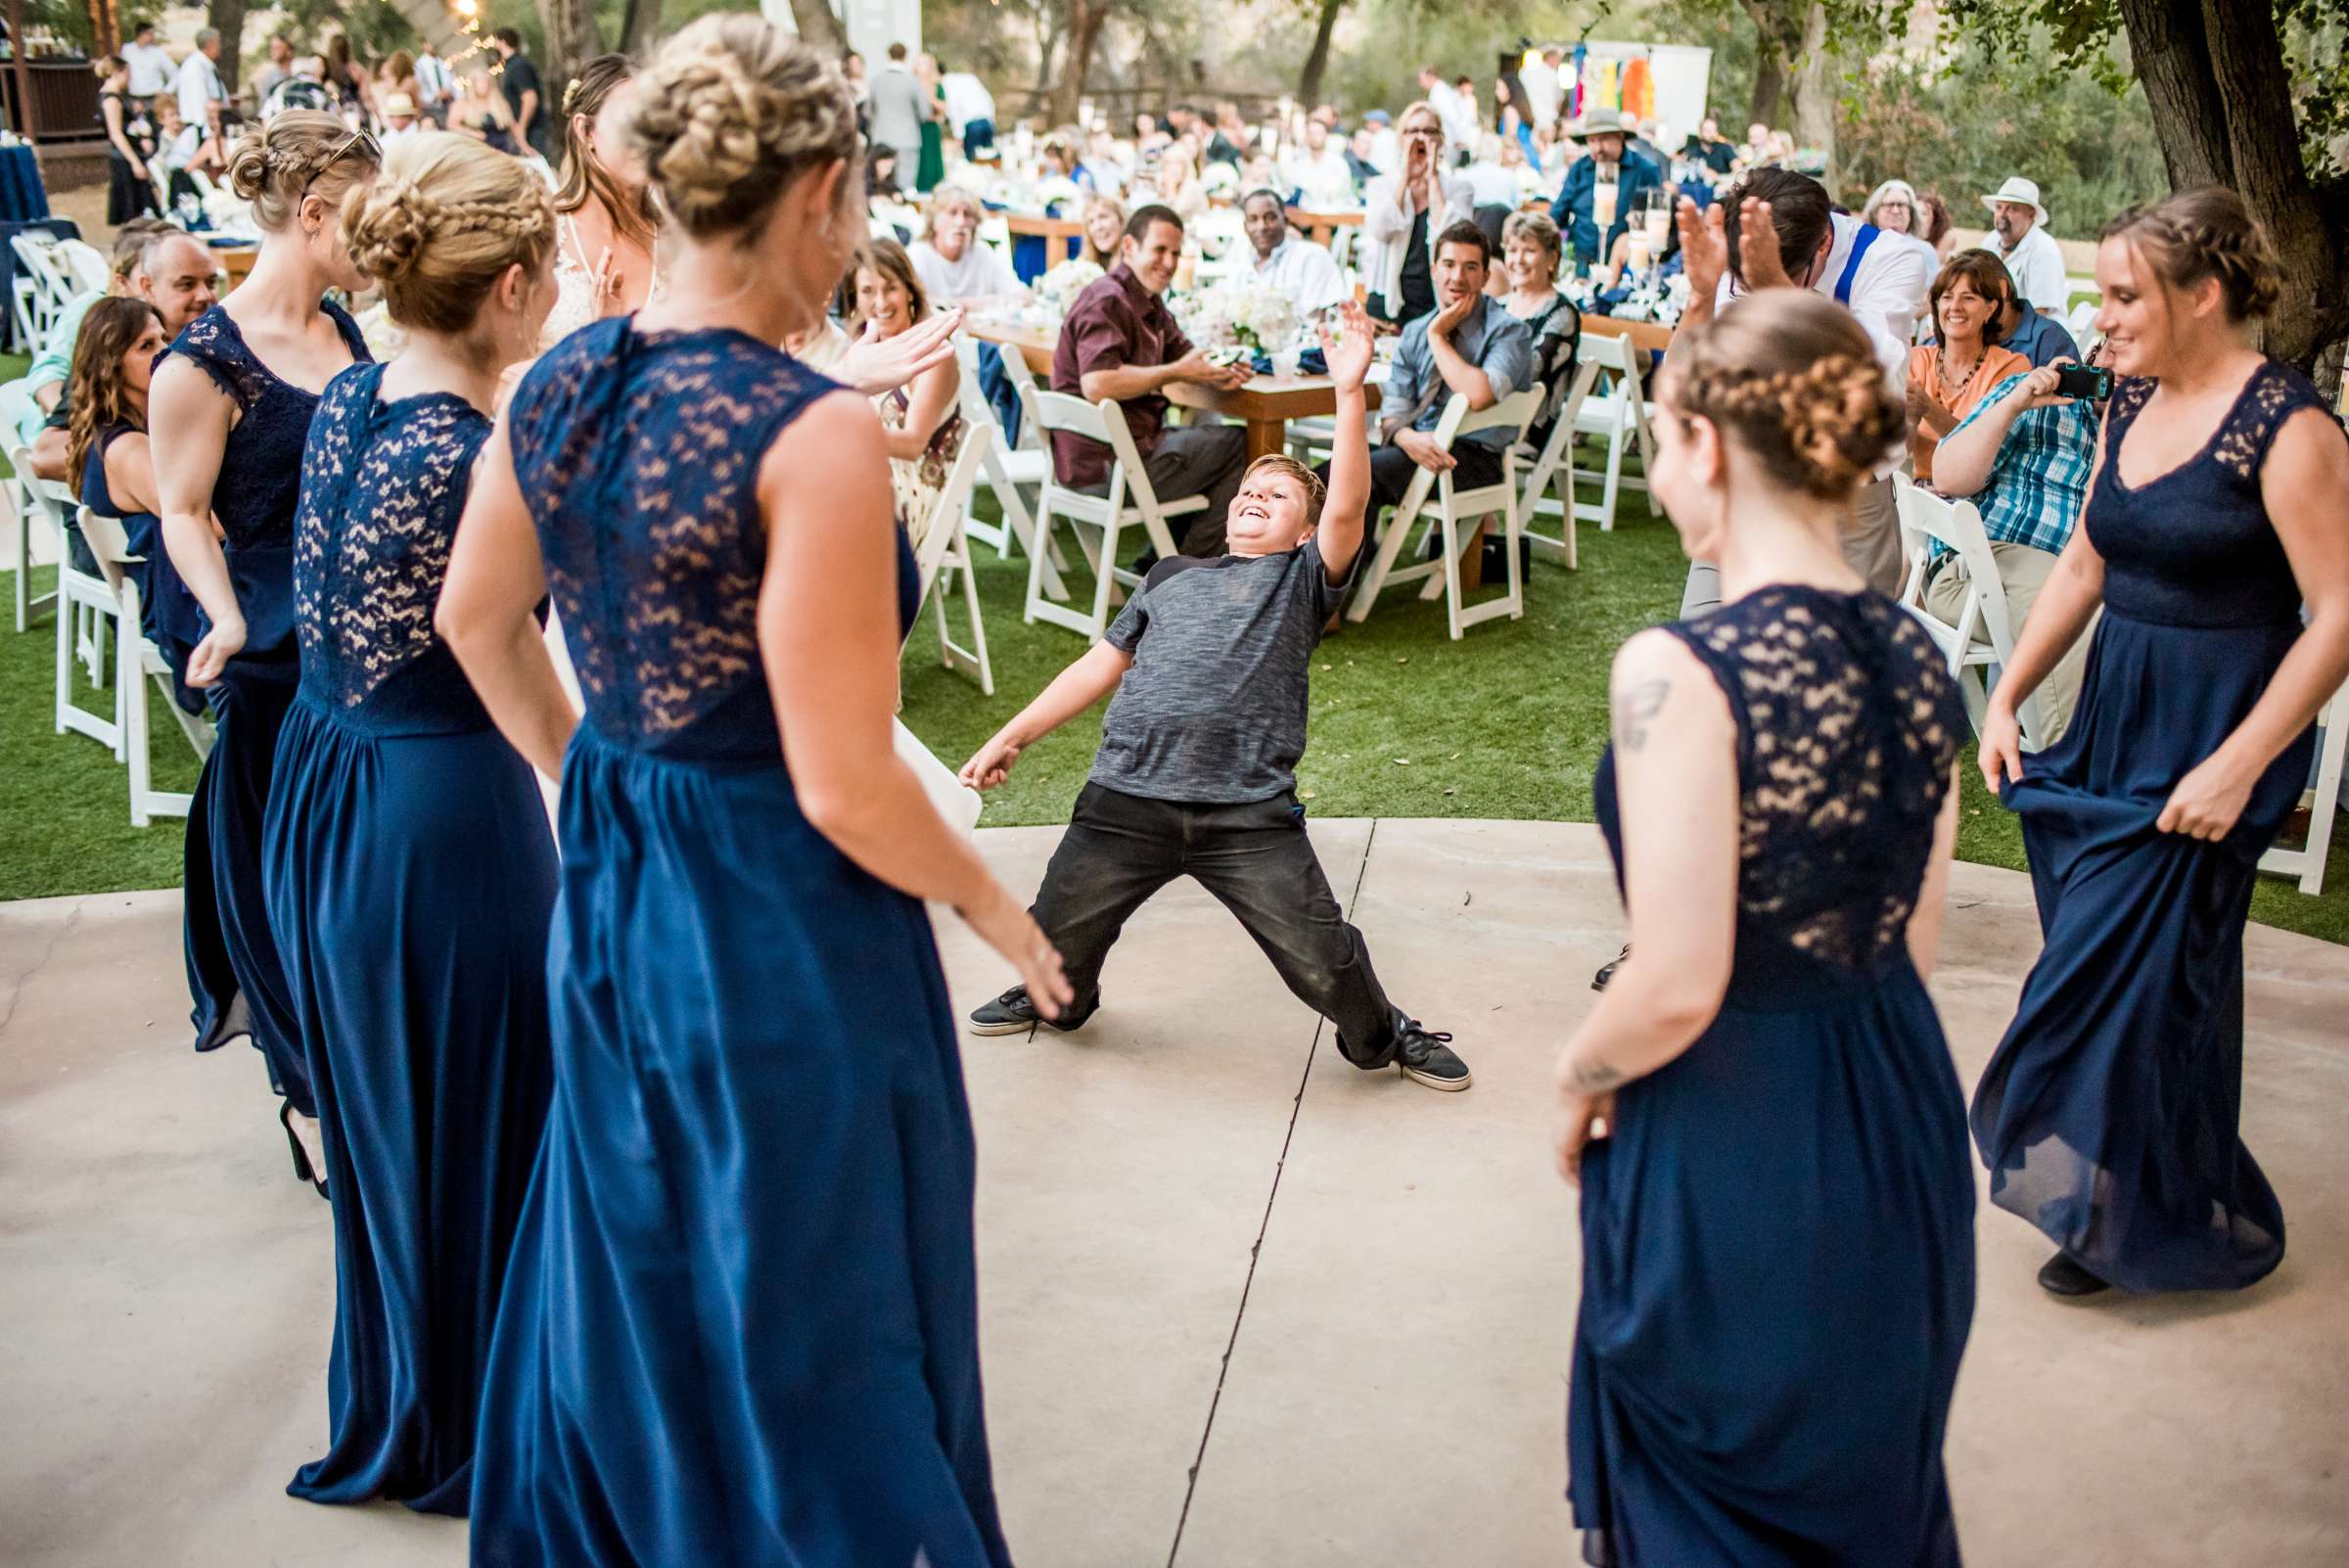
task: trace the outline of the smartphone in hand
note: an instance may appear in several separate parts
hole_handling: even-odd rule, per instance
[[[2057,366],[2058,373],[2055,388],[2059,395],[2078,399],[2100,400],[2107,398],[2111,392],[2111,372],[2108,368],[2070,364]]]

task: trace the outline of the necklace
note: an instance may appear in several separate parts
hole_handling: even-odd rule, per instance
[[[1962,374],[1952,376],[1953,358],[1946,346],[1937,367],[1937,375],[1940,385],[1945,391],[1954,392],[1967,384],[1980,364],[1986,349],[1978,348]]]

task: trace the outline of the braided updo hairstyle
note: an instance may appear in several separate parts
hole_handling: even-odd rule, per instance
[[[357,137],[338,115],[322,111],[285,109],[271,118],[264,129],[245,136],[229,160],[225,176],[234,194],[251,205],[253,218],[261,229],[275,233],[295,219],[305,190],[331,202],[375,171],[379,157],[371,140]]]
[[[834,161],[856,161],[858,141],[852,99],[831,60],[756,16],[716,13],[692,23],[664,46],[650,69],[631,85],[625,134],[679,227],[699,240],[754,228],[797,176]]]
[[[1785,486],[1827,501],[1845,502],[1907,436],[1906,410],[1865,332],[1845,309],[1811,291],[1780,288],[1760,291],[1694,331],[1684,331],[1674,341],[1662,392],[1670,408],[1683,419],[1703,416],[1757,459],[1772,477]]]
[[[543,182],[526,162],[465,136],[436,132],[404,139],[393,147],[381,177],[343,210],[344,239],[353,260],[381,289],[393,321],[412,329],[454,334],[470,327],[497,280],[518,263],[534,276],[549,258],[555,240],[553,205]]]
[[[2230,321],[2261,320],[2274,311],[2281,292],[2280,268],[2270,238],[2234,191],[2213,185],[2182,191],[2160,201],[2129,208],[2110,220],[2099,233],[2099,240],[2122,238],[2142,254],[2157,277],[2172,289],[2185,292],[2215,276],[2220,283]]]

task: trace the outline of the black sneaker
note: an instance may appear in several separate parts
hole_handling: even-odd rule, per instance
[[[1472,1078],[1468,1067],[1450,1046],[1451,1034],[1427,1031],[1414,1019],[1403,1028],[1394,1060],[1404,1076],[1432,1088],[1449,1091],[1464,1090],[1471,1085]]]
[[[1046,1021],[1037,1014],[1024,986],[1012,988],[994,999],[974,1010],[969,1019],[970,1033],[981,1036],[998,1036],[1026,1033],[1041,1023],[1065,1033],[1077,1029],[1089,1017],[1090,1009],[1082,1014],[1065,1013],[1061,1021]]]
[[[1626,943],[1615,959],[1601,966],[1594,974],[1591,984],[1592,991],[1604,992],[1618,968],[1631,954],[1631,944]]]

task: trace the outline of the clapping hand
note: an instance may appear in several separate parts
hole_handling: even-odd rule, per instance
[[[1740,255],[1739,280],[1748,292],[1770,288],[1795,286],[1780,251],[1772,203],[1747,196],[1740,203]]]
[[[1360,303],[1349,300],[1337,310],[1337,323],[1341,336],[1333,336],[1331,322],[1325,318],[1318,327],[1319,340],[1329,374],[1340,388],[1352,389],[1362,385],[1373,357],[1373,324]]]
[[[1957,423],[1957,416],[1919,383],[1911,381],[1906,384],[1905,394],[1908,415],[1911,426],[1932,433],[1937,428],[1945,430]]]
[[[1684,272],[1693,298],[1711,302],[1727,266],[1724,207],[1717,202],[1701,211],[1690,198],[1681,196],[1677,203],[1677,224]]]
[[[863,333],[829,369],[830,377],[870,397],[894,391],[953,356],[952,336],[963,320],[959,307],[939,311],[889,339],[878,338],[878,324],[869,320]]]

